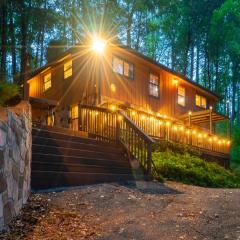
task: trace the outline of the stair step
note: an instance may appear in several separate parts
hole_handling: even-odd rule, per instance
[[[83,137],[79,136],[75,136],[64,133],[56,132],[55,133],[53,128],[53,131],[49,131],[44,129],[39,129],[33,128],[32,132],[33,138],[33,139],[38,137],[51,138],[55,139],[68,141],[81,143],[85,143],[97,145],[106,146],[106,144],[109,146],[113,147],[117,147],[117,144],[112,142],[106,142],[98,140],[91,138]]]
[[[86,157],[95,158],[116,159],[122,158],[120,159],[125,159],[125,158],[124,154],[113,153],[109,152],[105,152],[94,150],[80,149],[64,147],[52,146],[41,145],[37,144],[33,144],[32,147],[32,151],[35,153],[43,153],[59,155],[72,156]]]
[[[51,162],[51,163],[42,162],[36,161],[32,164],[32,171],[53,171],[66,172],[93,173],[107,173],[126,174],[131,174],[131,169],[128,167],[124,167],[112,165],[93,165],[83,164],[79,164],[67,163],[69,164],[64,163],[60,164]]]
[[[58,187],[76,186],[89,184],[93,184],[107,182],[118,182],[130,180],[134,180],[132,174],[127,174],[97,173],[87,173],[65,172],[43,171],[35,171],[33,172],[32,173],[32,187],[34,190]]]
[[[121,166],[129,166],[130,168],[130,164],[127,160],[119,159],[111,159],[113,160],[108,159],[94,158],[89,158],[78,156],[68,156],[51,154],[35,153],[33,153],[32,156],[32,162],[38,161],[39,162],[44,162],[49,163],[54,162],[60,164],[64,163],[67,164],[67,163],[72,164],[84,164],[93,165],[104,166],[108,165]]]
[[[48,146],[63,147],[75,149],[79,149],[92,150],[102,152],[109,152],[121,154],[124,152],[122,148],[118,147],[109,146],[108,143],[105,143],[105,145],[98,145],[97,143],[95,144],[84,142],[75,142],[58,139],[49,138],[41,137],[37,136],[39,137],[33,138],[33,144],[44,145]]]

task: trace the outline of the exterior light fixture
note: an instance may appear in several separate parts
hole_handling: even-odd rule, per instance
[[[178,80],[177,79],[173,79],[173,83],[174,85],[178,85]]]
[[[104,52],[106,45],[106,41],[100,38],[95,38],[94,40],[93,38],[92,46],[92,50],[98,54],[102,54]]]
[[[192,112],[190,111],[187,113],[190,115],[192,115]]]
[[[115,105],[111,105],[110,109],[113,111],[117,110],[116,109],[116,106]]]

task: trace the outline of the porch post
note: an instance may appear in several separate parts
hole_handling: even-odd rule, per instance
[[[188,116],[188,119],[189,127],[191,127],[191,118],[192,112],[190,110],[188,113],[189,118]]]
[[[212,132],[213,129],[211,128],[213,127],[212,124],[212,106],[210,106],[209,110],[210,108],[209,113],[210,127],[210,132],[212,135],[213,130]]]

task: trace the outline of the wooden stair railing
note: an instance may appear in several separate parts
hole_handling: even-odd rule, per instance
[[[120,143],[123,147],[127,150],[128,154],[137,159],[148,175],[150,177],[155,169],[152,159],[152,147],[154,140],[141,130],[124,112],[120,110],[116,111],[112,111],[108,109],[94,106],[80,105],[79,108],[79,129],[86,132],[91,136],[103,141]]]

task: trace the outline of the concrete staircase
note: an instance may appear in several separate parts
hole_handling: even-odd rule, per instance
[[[33,139],[32,152],[32,189],[36,190],[41,189],[89,184],[108,182],[131,180],[133,179],[132,169],[126,153],[121,147],[113,143],[108,143],[88,138],[73,135],[65,130],[58,129],[47,127],[49,128],[33,128],[32,135]]]

